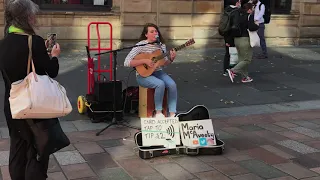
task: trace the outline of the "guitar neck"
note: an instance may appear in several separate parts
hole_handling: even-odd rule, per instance
[[[156,58],[158,60],[162,59],[168,56],[169,54],[170,56],[170,51],[166,51],[168,52],[164,53]],[[186,46],[187,45],[183,44],[179,46],[171,49],[172,50],[178,51],[186,47]]]

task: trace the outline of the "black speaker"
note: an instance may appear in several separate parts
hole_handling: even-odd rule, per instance
[[[95,81],[94,86],[94,91],[95,101],[102,102],[113,102],[114,98],[114,81]],[[117,80],[115,85],[116,85],[115,89],[116,93],[116,101],[118,102],[122,102],[122,81]]]

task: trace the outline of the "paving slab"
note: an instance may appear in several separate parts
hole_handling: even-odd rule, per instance
[[[188,171],[192,173],[195,173],[208,171],[215,170],[212,167],[204,163],[198,159],[196,159],[192,157],[177,157],[172,159],[179,164],[182,167]]]
[[[229,176],[233,176],[242,174],[246,174],[250,172],[245,168],[236,163],[229,160],[224,160],[226,161],[220,161],[211,163],[212,168],[213,167],[224,174]]]
[[[320,128],[320,125],[313,122],[305,121],[292,121],[292,123],[296,124],[303,127],[310,129],[316,129]],[[293,128],[295,127],[290,127]]]
[[[97,175],[99,178],[99,180],[132,180],[132,178],[121,168],[109,168],[107,169],[103,169],[98,172]]]
[[[302,154],[314,153],[315,152],[320,152],[320,150],[313,148],[298,142],[293,140],[287,140],[278,142],[277,143],[283,146],[298,152]]]
[[[307,155],[303,155],[292,159],[292,163],[293,162],[308,169],[315,168],[320,166],[320,162],[319,159],[315,159]]]
[[[9,151],[0,151],[0,166],[5,166],[9,164]]]
[[[163,175],[166,179],[171,180],[190,180],[195,178],[195,176],[191,174],[191,173],[187,171],[177,164],[175,163],[163,163],[165,164],[160,164],[154,165],[154,168]]]
[[[287,176],[287,174],[273,167],[262,162],[258,160],[244,160],[246,161],[242,161],[238,162],[240,165],[247,169],[251,172],[263,178],[267,179],[276,178],[280,177]]]
[[[95,142],[86,142],[84,143],[80,143],[74,144],[74,145],[77,149],[82,155],[87,154],[92,154],[101,153],[105,152],[103,148],[102,148]]]
[[[275,154],[276,155],[281,157],[285,159],[291,159],[295,157],[291,155],[271,145],[264,145],[262,146],[261,147],[270,152]]]
[[[57,79],[67,90],[69,98],[74,108],[73,113],[60,119],[62,127],[70,139],[72,144],[51,156],[49,168],[49,179],[54,180],[74,179],[79,180],[95,180],[114,179],[118,180],[141,179],[164,180],[176,179],[180,180],[189,179],[211,179],[215,177],[222,180],[233,179],[239,180],[260,179],[287,180],[302,178],[306,180],[312,180],[319,179],[320,155],[319,137],[320,113],[320,82],[319,78],[320,68],[319,55],[315,56],[315,52],[320,50],[316,48],[270,48],[271,57],[266,60],[254,60],[250,66],[250,74],[255,82],[243,84],[238,76],[235,83],[231,83],[228,77],[222,76],[222,61],[224,49],[212,49],[192,50],[184,52],[178,52],[177,61],[164,69],[175,79],[179,89],[179,98],[178,111],[183,112],[198,104],[204,104],[209,110],[217,135],[226,143],[224,155],[214,156],[198,156],[176,155],[160,157],[147,160],[140,159],[133,139],[134,131],[123,127],[112,127],[108,129],[99,136],[95,136],[96,132],[108,124],[104,122],[93,124],[86,115],[80,115],[77,111],[76,103],[78,95],[85,95],[87,88],[87,70],[83,58],[87,56],[85,50],[74,52],[63,52],[59,61],[61,65],[60,73]],[[2,179],[9,179],[8,165],[9,135],[3,113],[0,113],[0,162]],[[123,61],[126,53],[119,53],[118,72],[117,77],[121,80],[129,80],[129,85],[137,86],[133,73],[128,77],[131,68],[123,68]],[[125,116],[130,124],[141,125],[136,114]],[[105,55],[103,66],[107,66],[108,59]],[[0,94],[4,94],[3,87]],[[0,84],[3,83],[0,77]]]
[[[48,173],[48,180],[67,180],[67,179],[63,173],[61,172],[54,172],[52,173]]]
[[[223,174],[218,171],[206,171],[208,172],[203,172],[195,173],[195,174],[199,179],[208,180],[212,180],[216,179],[223,180],[229,180],[231,179],[227,176]]]
[[[70,165],[62,166],[62,169],[64,173],[68,179],[78,179],[91,177],[95,177],[96,175],[92,170],[88,164],[84,163],[80,163],[78,164],[74,164]]]
[[[141,159],[139,157],[136,157],[132,158],[122,159],[118,161],[119,165],[123,167],[134,179],[161,179],[159,178],[165,179],[162,175],[149,165]],[[138,168],[133,168],[133,167],[137,167]]]
[[[60,165],[68,165],[73,164],[84,163],[86,162],[79,152],[77,151],[66,151],[64,152],[58,152],[54,153],[54,155]]]
[[[273,178],[269,180],[296,180],[296,178],[294,178],[291,176],[285,176],[287,177]]]
[[[250,173],[251,174],[246,174],[234,176],[230,177],[233,179],[231,180],[250,180],[248,179],[253,180],[263,180],[262,178],[254,174]]]
[[[86,161],[90,166],[93,170],[97,172],[97,171],[102,170],[108,168],[110,168],[119,167],[119,166],[112,158],[108,153],[98,153],[94,154],[90,154],[84,155],[83,156]]]
[[[292,140],[298,141],[299,142],[310,141],[313,139],[310,137],[305,135],[292,131],[284,131],[280,132],[276,132],[279,134],[288,138]]]
[[[320,137],[320,132],[315,131],[304,127],[296,127],[294,128],[289,128],[292,130],[301,134],[303,134],[310,137],[315,138]]]
[[[263,148],[259,147],[260,148],[251,149],[247,151],[248,155],[267,164],[273,165],[274,164],[278,164],[288,162],[288,160],[279,156],[274,153],[267,150]]]
[[[318,174],[311,171],[293,163],[284,163],[286,164],[281,164],[275,165],[273,166],[288,174],[298,179],[306,178],[311,177],[318,176]]]

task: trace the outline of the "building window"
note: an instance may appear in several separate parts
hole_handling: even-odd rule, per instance
[[[112,7],[112,0],[31,0],[33,1],[37,4],[38,4],[41,10],[46,10],[65,11],[110,11]]]
[[[286,14],[290,13],[291,10],[292,0],[259,0],[267,6],[269,6],[271,9],[272,14]],[[242,4],[249,2],[251,0],[242,0]],[[227,6],[228,6],[228,0],[224,0],[224,5]]]
[[[292,0],[271,0],[271,9],[272,13],[277,14],[289,14],[291,10]]]

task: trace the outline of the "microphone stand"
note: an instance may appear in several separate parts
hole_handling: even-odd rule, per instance
[[[128,47],[125,47],[118,49],[105,52],[94,54],[95,56],[103,54],[112,53],[113,53],[113,80],[114,78],[113,87],[113,107],[113,117],[111,123],[104,128],[98,132],[97,131],[96,136],[98,136],[104,131],[108,128],[113,125],[122,125],[130,128],[139,129],[134,127],[133,127],[129,125],[121,123],[120,122],[116,120],[116,83],[116,75],[117,57],[117,53],[120,51],[127,49],[131,49],[135,47],[144,46],[149,44],[153,44],[158,42],[157,40],[154,42],[150,42],[145,44],[141,44]]]

